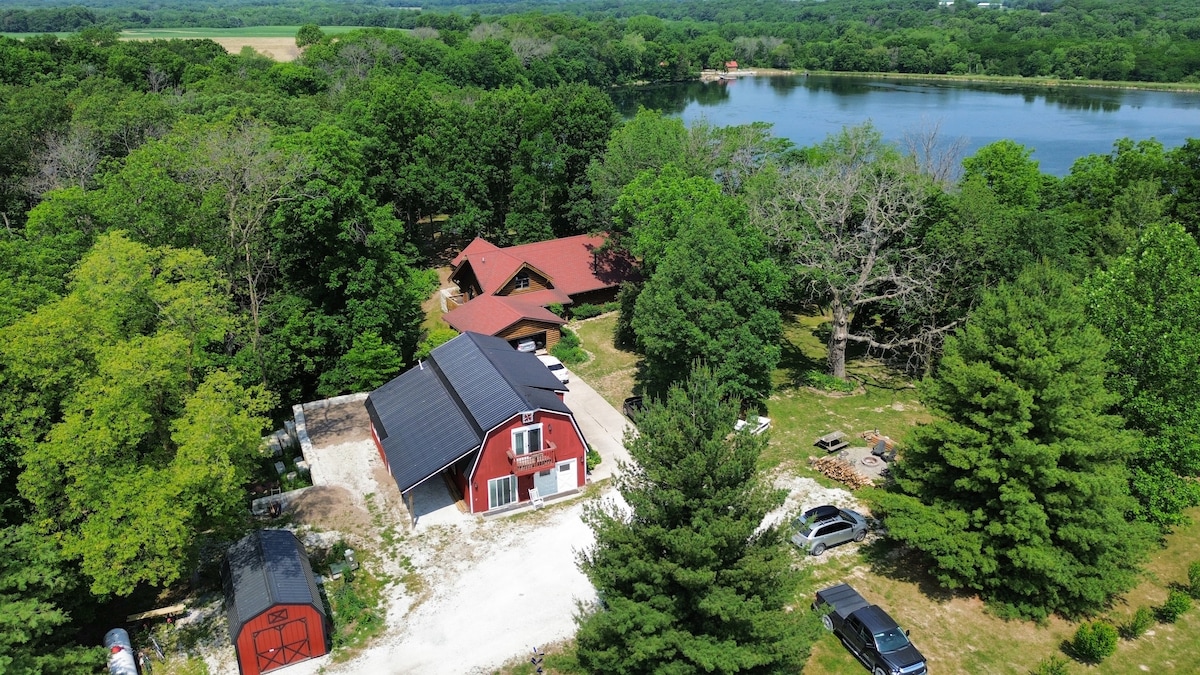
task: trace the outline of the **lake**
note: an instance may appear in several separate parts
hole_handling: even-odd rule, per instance
[[[631,117],[640,105],[680,117],[687,123],[703,118],[720,127],[761,121],[773,124],[774,135],[786,138],[798,146],[813,145],[845,127],[871,121],[889,141],[899,141],[905,134],[940,123],[940,134],[946,138],[966,137],[968,156],[982,146],[1007,137],[1031,149],[1043,172],[1064,176],[1079,156],[1110,153],[1114,141],[1126,137],[1138,140],[1154,137],[1168,147],[1178,146],[1188,138],[1200,138],[1200,94],[1084,87],[1039,87],[1002,84],[821,75],[797,76],[748,76],[729,81],[677,83],[615,89],[611,94],[621,114]]]

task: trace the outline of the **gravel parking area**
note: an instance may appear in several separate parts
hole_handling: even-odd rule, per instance
[[[386,589],[386,632],[351,660],[335,664],[328,656],[287,667],[286,675],[327,675],[416,673],[456,675],[491,672],[538,647],[572,638],[579,604],[595,602],[595,590],[577,566],[577,555],[595,541],[581,515],[591,500],[620,498],[606,481],[580,499],[549,503],[545,508],[496,519],[477,518],[460,512],[438,480],[431,480],[417,489],[421,516],[416,526],[370,440],[361,400],[305,411],[315,476],[321,481],[294,505],[296,518],[328,541],[343,537],[371,555],[360,558],[379,567],[374,571],[394,580]],[[811,479],[779,476],[774,484],[789,491],[788,503],[767,518],[778,523],[789,514],[822,503],[862,508],[847,491],[825,488]],[[610,427],[609,438],[592,444],[611,447],[613,435],[623,432],[626,420],[610,408],[588,413],[585,432]],[[208,659],[212,673],[237,673],[230,648],[221,659]],[[602,399],[581,383],[572,382],[573,391],[578,387],[575,405]],[[379,533],[389,527],[399,534],[399,544],[385,545]],[[410,588],[398,580],[406,574],[420,580]],[[606,457],[607,473],[616,465],[615,457]]]

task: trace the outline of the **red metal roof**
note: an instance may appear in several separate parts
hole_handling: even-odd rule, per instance
[[[566,322],[540,305],[524,301],[526,297],[546,293],[551,291],[542,291],[515,297],[505,297],[488,295],[480,296],[443,315],[443,319],[452,327],[461,332],[469,331],[493,335],[523,319],[527,319],[560,325]]]

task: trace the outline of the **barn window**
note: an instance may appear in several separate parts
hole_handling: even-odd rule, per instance
[[[488,481],[489,493],[489,509],[497,508],[516,501],[517,491],[517,479],[515,475],[511,475],[494,479]]]
[[[517,290],[527,289],[530,285],[530,277],[528,272],[523,270],[517,274],[514,280],[514,288]]]
[[[519,428],[512,431],[512,449],[514,455],[523,455],[529,453],[540,451],[542,448],[541,437],[542,439],[542,423]]]

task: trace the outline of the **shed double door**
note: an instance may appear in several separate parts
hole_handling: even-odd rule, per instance
[[[313,657],[308,624],[305,616],[297,619],[274,625],[254,633],[254,647],[259,673],[264,672]]]
[[[578,487],[576,463],[576,458],[559,462],[551,469],[537,473],[534,477],[534,485],[540,496],[545,497],[562,492],[572,490]]]

